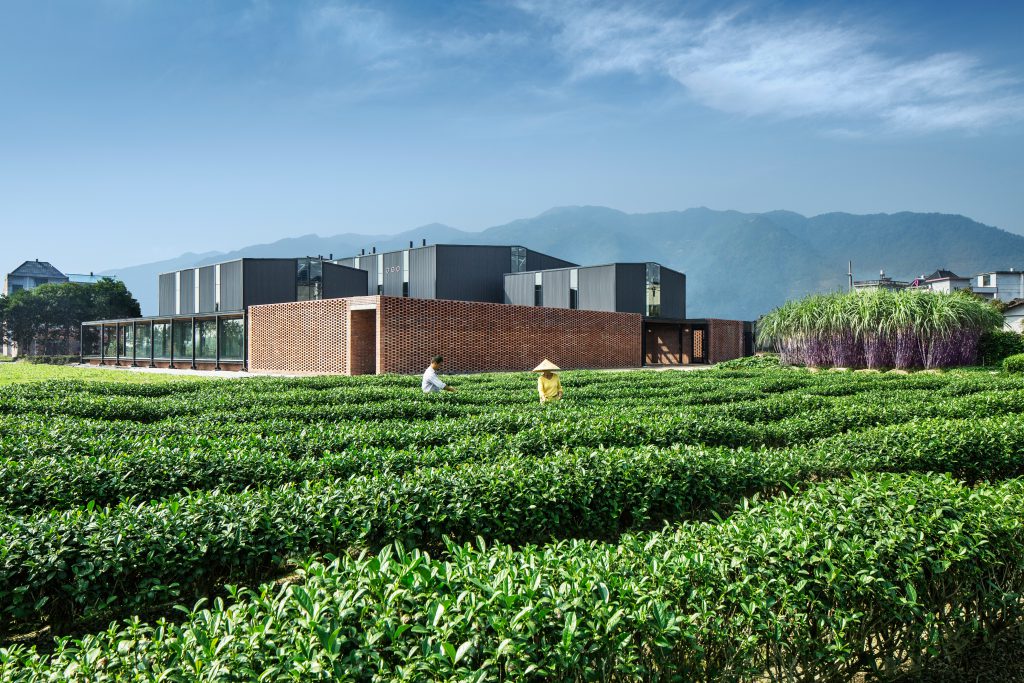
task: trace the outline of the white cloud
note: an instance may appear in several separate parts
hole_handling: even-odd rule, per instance
[[[668,77],[681,84],[695,100],[709,107],[739,115],[784,118],[819,117],[847,122],[840,130],[852,130],[849,121],[868,122],[891,131],[976,130],[1024,119],[1024,101],[1019,80],[986,66],[971,55],[952,51],[919,57],[899,56],[887,48],[877,28],[846,23],[832,23],[809,17],[759,20],[739,11],[700,18],[667,15],[652,6],[610,6],[579,1],[543,2],[524,0],[517,6],[545,21],[553,32],[553,46],[568,63],[573,80],[615,73]]]

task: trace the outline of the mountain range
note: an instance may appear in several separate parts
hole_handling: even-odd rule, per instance
[[[869,214],[828,213],[810,217],[787,211],[752,213],[694,208],[682,211],[631,214],[605,207],[577,206],[552,209],[538,215],[474,233],[436,223],[389,235],[338,234],[327,238],[312,234],[244,247],[230,252],[187,253],[172,259],[112,270],[138,298],[146,315],[156,314],[157,274],[242,257],[351,256],[375,246],[378,251],[398,249],[413,243],[518,244],[584,265],[623,261],[654,261],[687,274],[687,316],[753,319],[795,296],[847,287],[847,262],[853,260],[855,278],[875,278],[881,269],[896,279],[910,279],[944,268],[962,275],[1024,267],[1024,237],[958,215],[930,213]]]

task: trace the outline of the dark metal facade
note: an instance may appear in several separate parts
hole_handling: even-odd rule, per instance
[[[369,280],[369,275],[366,271],[327,262],[323,262],[323,298],[337,298],[353,296],[363,296],[368,294]]]
[[[513,249],[522,250],[523,267],[535,270],[545,268],[573,266],[571,262],[520,247],[484,245],[452,245],[438,244],[380,253],[362,254],[356,257],[340,259],[336,263],[365,270],[369,273],[369,294],[382,294],[388,296],[407,296],[415,298],[440,299],[502,303],[504,299],[503,276],[514,270]],[[378,268],[383,270],[383,276],[378,275]],[[377,282],[382,285],[378,293]]]
[[[243,259],[242,285],[243,289],[243,308],[254,305],[297,301],[297,259]]]
[[[537,277],[541,280],[541,306],[571,308],[571,278],[574,270],[577,278],[576,299],[578,309],[614,312],[627,312],[651,315],[648,304],[650,286],[647,263],[616,263],[612,264],[507,274],[504,278],[503,302],[511,304],[522,305],[536,305],[537,299],[536,291]],[[655,272],[659,273],[657,318],[676,320],[685,319],[685,274],[651,263],[656,267]]]

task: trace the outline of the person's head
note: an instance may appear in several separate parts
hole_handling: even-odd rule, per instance
[[[544,378],[550,380],[553,376],[553,372],[549,370],[545,370],[542,374]]]
[[[432,358],[430,366],[435,369],[439,369],[444,360],[442,356],[438,355]]]

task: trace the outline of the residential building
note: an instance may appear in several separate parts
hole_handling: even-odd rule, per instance
[[[37,259],[32,261],[26,261],[5,276],[2,294],[9,295],[21,290],[30,290],[44,284],[68,282],[69,277],[57,269],[48,262],[44,262]]]
[[[1024,299],[1018,299],[1009,302],[1003,311],[1004,325],[1004,329],[1020,333],[1024,333]]]
[[[883,269],[878,279],[874,280],[853,281],[853,285],[854,289],[859,291],[882,290],[895,291],[905,289],[911,286],[909,282],[894,280],[886,275]]]
[[[989,299],[1008,302],[1018,299],[1024,299],[1024,271],[1011,269],[991,271],[979,274],[972,278],[971,288],[974,293]]]
[[[921,277],[916,279],[910,283],[910,287],[915,288],[924,288],[937,292],[950,293],[954,291],[967,290],[971,289],[972,282],[971,278],[959,276],[951,271],[943,269],[938,269],[930,275]]]

